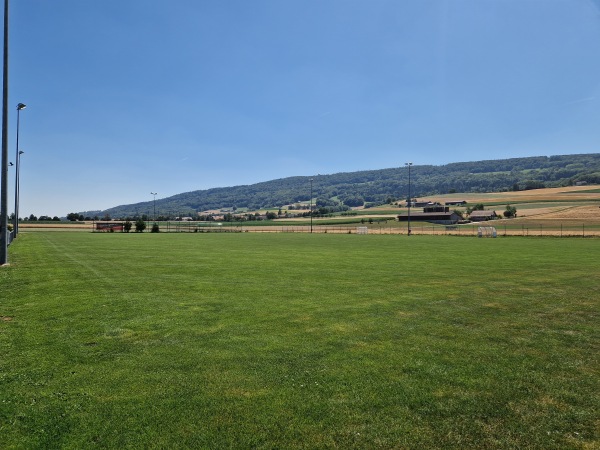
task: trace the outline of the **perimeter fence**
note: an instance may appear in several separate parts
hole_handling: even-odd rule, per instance
[[[176,233],[296,233],[337,234],[405,235],[409,233],[407,227],[401,227],[392,225],[378,224],[308,225],[252,225],[223,223],[219,224],[211,224],[196,222],[159,222],[159,232]],[[478,237],[480,228],[493,226],[496,230],[497,237],[510,236],[523,236],[584,237],[600,237],[600,225],[586,223],[563,225],[537,223],[519,224],[504,224],[489,222],[446,226],[442,225],[419,223],[411,226],[411,235],[430,235],[469,236]],[[149,222],[144,232],[151,232],[153,222]],[[97,232],[107,232],[104,230],[97,230],[94,226],[93,230]]]

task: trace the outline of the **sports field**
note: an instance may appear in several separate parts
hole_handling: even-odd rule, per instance
[[[496,239],[444,236],[222,233],[78,233],[56,232],[22,232],[9,249],[10,266],[0,269],[0,448],[544,448],[599,448],[600,239],[503,237]]]

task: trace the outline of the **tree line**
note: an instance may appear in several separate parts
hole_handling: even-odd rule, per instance
[[[358,206],[372,206],[389,203],[391,199],[408,199],[408,172],[405,166],[394,168],[312,176],[290,177],[253,184],[194,191],[180,194],[156,201],[156,208],[165,216],[196,216],[199,211],[216,210],[235,207],[256,210],[274,208],[309,202],[312,178],[313,201],[320,207],[339,212]],[[411,166],[411,194],[416,197],[454,193],[515,191],[551,187],[567,186],[579,183],[600,183],[600,154],[583,154],[503,159],[455,163],[437,166],[431,165]],[[106,213],[113,217],[139,217],[152,211],[153,201],[118,206],[104,211],[95,211],[88,214],[101,216]]]

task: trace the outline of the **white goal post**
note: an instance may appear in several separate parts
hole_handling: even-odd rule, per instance
[[[357,234],[368,234],[368,227],[357,227]]]
[[[486,227],[478,227],[478,237],[487,237],[496,238],[497,236],[497,231],[495,227],[492,227],[488,226]]]

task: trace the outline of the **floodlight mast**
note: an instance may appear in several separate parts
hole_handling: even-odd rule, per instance
[[[8,176],[8,116],[8,23],[9,1],[4,0],[4,31],[3,35],[4,39],[3,52],[3,92],[2,115],[2,147],[1,170],[0,199],[0,265],[6,265],[8,262],[8,218],[7,214],[8,200],[8,184],[7,180]]]
[[[154,212],[154,222],[156,222],[156,206],[155,208],[156,197],[157,193],[153,192],[149,193],[154,196],[154,202],[153,200],[154,206],[153,204]]]
[[[408,222],[407,233],[409,237],[411,234],[411,225],[410,221],[411,219],[410,214],[410,210],[412,201],[411,188],[411,170],[412,162],[405,163],[405,164],[408,168],[408,218]]]
[[[26,105],[22,103],[18,103],[17,108],[17,123],[16,146],[16,165],[15,172],[16,170],[15,183],[15,202],[14,211],[13,238],[16,238],[18,234],[19,220],[18,222],[19,212],[19,207],[20,173],[20,157],[24,152],[19,150],[19,139],[20,117],[20,111],[26,108]]]
[[[313,216],[312,212],[313,208],[312,206],[313,190],[313,178],[310,178],[310,232],[312,235],[313,231]]]

